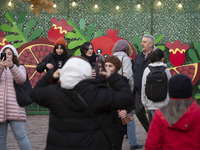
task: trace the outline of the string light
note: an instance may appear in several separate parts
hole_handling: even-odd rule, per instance
[[[57,6],[54,2],[53,7],[54,8],[58,7]]]
[[[137,8],[140,9],[141,8],[141,4],[139,3],[138,2]]]
[[[159,0],[157,4],[158,6],[162,6],[160,5],[162,4],[160,0]]]
[[[98,4],[96,3],[95,2],[94,8],[98,9],[96,8],[98,8]]]
[[[118,4],[117,3],[116,9],[119,10],[119,8],[120,8]]]
[[[12,6],[12,2],[10,1],[9,0],[8,6],[11,7]]]
[[[178,5],[179,8],[182,8],[182,1],[180,1]]]
[[[73,1],[72,4],[73,8],[74,7],[77,5],[75,1]]]
[[[34,5],[32,4],[30,7],[31,11],[32,10],[34,9]]]

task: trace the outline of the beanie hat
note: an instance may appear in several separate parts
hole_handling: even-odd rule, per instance
[[[2,53],[4,49],[9,48],[11,49],[15,56],[19,57],[18,53],[15,47],[9,44],[8,44],[3,47],[2,48],[0,52],[1,53]]]
[[[172,98],[188,98],[192,96],[192,85],[191,80],[187,75],[183,74],[176,74],[178,75],[174,75],[169,81],[169,96]]]
[[[66,46],[64,47],[67,48],[65,39],[62,37],[61,37],[59,38],[58,39],[54,44],[54,46],[58,45],[59,44]]]
[[[113,48],[113,52],[125,51],[129,49],[130,48],[129,43],[125,40],[120,40],[118,41],[117,41]]]
[[[105,63],[108,62],[112,63],[116,68],[116,72],[118,72],[122,66],[122,64],[118,57],[117,56],[113,56],[109,55],[105,58]]]
[[[67,89],[73,89],[80,81],[91,78],[92,69],[90,64],[80,56],[78,57],[73,57],[68,60],[62,68],[60,72],[60,77],[61,87]]]

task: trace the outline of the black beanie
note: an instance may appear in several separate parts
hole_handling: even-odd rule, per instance
[[[169,81],[169,96],[172,98],[188,98],[192,96],[192,85],[191,80],[187,75],[183,74],[176,74],[178,75],[174,75]]]

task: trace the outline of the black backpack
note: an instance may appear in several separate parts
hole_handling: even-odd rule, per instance
[[[146,83],[145,92],[148,99],[154,102],[160,102],[166,99],[167,94],[167,90],[168,82],[167,76],[165,71],[166,67],[162,66],[152,67],[153,66],[148,66],[150,70],[150,72],[147,76]]]

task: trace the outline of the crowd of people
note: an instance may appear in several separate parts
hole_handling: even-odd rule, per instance
[[[36,70],[41,73],[45,71],[46,73],[37,83],[32,90],[30,95],[34,102],[50,109],[49,125],[46,147],[47,150],[121,150],[124,137],[126,134],[129,142],[130,150],[140,149],[144,146],[148,150],[175,149],[190,150],[196,150],[200,149],[200,118],[200,108],[196,101],[192,97],[192,83],[188,76],[181,74],[175,75],[172,78],[167,66],[163,51],[159,49],[154,45],[155,39],[152,35],[144,35],[141,43],[142,47],[142,51],[136,55],[135,62],[129,57],[133,52],[129,43],[125,40],[121,40],[117,41],[112,50],[112,54],[105,57],[98,57],[94,51],[93,46],[90,42],[85,42],[80,48],[81,56],[70,56],[65,39],[60,37],[54,44],[53,52],[48,55],[37,65]],[[16,94],[13,83],[14,81],[18,84],[23,84],[26,80],[27,75],[25,67],[19,63],[17,50],[11,45],[7,44],[0,51],[1,55],[5,54],[0,60],[0,150],[7,150],[6,141],[8,124],[10,124],[13,133],[19,146],[20,150],[30,150],[31,146],[25,131],[24,124],[26,117],[25,109],[19,106],[17,102]],[[163,77],[167,81],[155,79],[162,87],[166,81],[166,88],[167,92],[162,100],[156,101],[148,95],[149,90],[147,85],[151,84],[155,88],[154,82],[149,82],[150,74],[161,72]],[[135,123],[133,114],[134,110],[138,119],[147,133],[147,137],[145,145],[140,145],[137,141]],[[154,94],[154,98],[156,93],[155,91],[150,94]],[[162,93],[157,89],[158,93]]]

